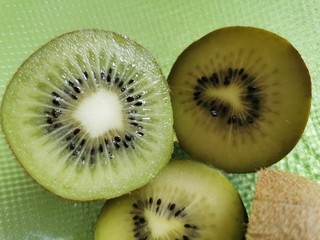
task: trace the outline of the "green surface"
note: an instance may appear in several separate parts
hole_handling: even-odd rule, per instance
[[[303,137],[294,150],[283,160],[273,167],[283,169],[320,182],[320,148],[319,144],[320,112],[318,107],[320,100],[317,94],[320,90],[319,74],[320,24],[320,1],[315,0],[269,1],[244,0],[240,1],[224,0],[191,1],[177,0],[156,1],[152,0],[127,1],[121,0],[113,1],[45,0],[32,1],[24,0],[0,0],[0,95],[1,99],[10,78],[19,66],[30,54],[52,38],[63,33],[77,29],[88,28],[100,28],[123,33],[148,49],[158,61],[166,77],[172,65],[180,52],[188,45],[205,34],[217,28],[233,25],[243,25],[263,28],[281,35],[291,42],[300,52],[308,67],[313,80],[313,99],[310,119]],[[64,200],[47,192],[30,178],[22,169],[9,150],[2,132],[0,132],[0,239],[63,239],[90,240],[97,215],[104,201],[79,203]],[[250,212],[256,174],[234,175],[229,176],[240,192]],[[174,156],[181,156],[181,152],[177,151]]]

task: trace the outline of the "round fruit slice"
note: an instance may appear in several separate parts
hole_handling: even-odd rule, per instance
[[[108,239],[119,240],[193,240],[191,239],[204,240],[220,239],[227,240],[235,240],[244,238],[244,229],[247,218],[246,212],[241,199],[237,191],[229,181],[221,172],[202,163],[196,161],[184,160],[172,160],[156,178],[144,187],[119,198],[107,201],[99,217],[95,230],[95,240],[104,240]]]
[[[273,164],[287,155],[297,143],[303,132],[308,119],[311,103],[311,83],[310,76],[305,64],[296,49],[281,37],[265,30],[249,27],[227,27],[210,33],[192,44],[177,58],[168,78],[172,93],[172,100],[174,116],[174,125],[180,145],[194,158],[213,164],[217,167],[228,172],[250,172]]]
[[[168,85],[153,57],[141,46],[125,37],[115,33],[98,30],[80,30],[60,36],[45,45],[24,62],[15,74],[8,86],[3,99],[1,116],[3,129],[9,144],[17,158],[35,180],[52,192],[65,198],[80,200],[86,200],[115,197],[140,187],[150,181],[166,164],[170,158],[173,146],[173,118]]]

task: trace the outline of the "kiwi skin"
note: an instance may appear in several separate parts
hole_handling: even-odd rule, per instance
[[[107,189],[107,185],[103,186],[105,190],[96,190],[92,185],[88,191],[81,192],[80,194],[70,187],[57,191],[57,185],[53,185],[49,183],[42,183],[39,179],[34,177],[31,173],[29,166],[21,165],[27,173],[32,176],[35,181],[51,192],[63,198],[79,201],[97,200],[115,197],[123,194],[123,193],[131,191],[136,188],[145,185],[150,179],[154,177],[161,168],[169,161],[173,148],[173,139],[172,120],[169,114],[168,121],[165,128],[169,131],[168,137],[169,141],[168,145],[163,148],[163,161],[162,166],[159,165],[155,173],[147,174],[143,171],[137,171],[138,177],[134,187],[131,183],[135,182],[127,176],[123,176],[131,182],[128,184],[121,184],[121,186],[117,188],[115,186],[115,192],[103,193]],[[4,102],[14,98],[14,90],[9,94],[5,94],[1,103],[1,109],[3,110],[0,115],[1,121],[1,126],[5,135],[10,133],[15,127],[14,123],[10,122],[5,113],[11,110],[6,106],[4,106]],[[150,57],[149,61],[156,63],[154,58],[150,56],[150,55],[145,48],[122,35],[114,32],[107,32],[111,35],[116,35],[121,43],[125,45],[128,39],[130,44],[137,46],[137,51],[141,51],[143,55],[148,55]],[[18,69],[13,77],[13,78],[20,73],[20,72],[25,66],[30,58],[36,58],[35,55],[49,44],[58,40],[64,36],[71,35],[78,32],[78,31],[77,31],[66,33],[52,40],[41,47],[27,59],[24,62]],[[23,146],[25,143],[25,139],[18,139],[18,141],[8,141],[8,137],[7,139],[8,145],[12,152],[19,161],[20,159],[13,146],[14,143]],[[159,81],[163,82],[164,85],[167,85],[164,76],[158,66],[152,66],[149,70],[158,71],[159,77]],[[105,32],[107,31],[96,29],[84,29],[79,31],[88,32]],[[14,82],[10,82],[7,89],[13,89]],[[165,111],[169,113],[172,111],[169,107]],[[54,179],[51,183],[58,183]],[[44,178],[51,179],[50,177],[44,176]],[[38,174],[43,174],[40,170]],[[168,95],[166,99],[170,99]],[[150,158],[150,162],[154,160]]]
[[[215,30],[199,39],[186,48],[179,56],[175,62],[168,77],[169,87],[170,85],[174,116],[174,126],[180,146],[190,155],[198,160],[212,164],[225,172],[238,173],[244,173],[257,171],[261,168],[270,166],[284,158],[296,145],[301,138],[307,123],[310,113],[312,95],[311,88],[311,78],[307,67],[300,54],[287,40],[276,34],[265,30],[252,27],[236,26],[232,26]],[[242,32],[243,36],[246,32],[255,37],[264,34],[266,37],[266,44],[270,45],[268,41],[272,41],[274,45],[281,46],[279,50],[287,59],[291,58],[295,59],[293,65],[284,67],[288,71],[294,72],[298,71],[300,88],[294,87],[302,91],[298,99],[293,99],[295,93],[291,94],[291,98],[286,104],[286,109],[294,109],[298,104],[300,111],[295,111],[295,118],[292,113],[287,119],[284,113],[278,120],[276,117],[268,118],[266,122],[262,122],[263,128],[259,137],[244,136],[240,136],[241,141],[246,142],[247,146],[239,144],[240,140],[227,137],[212,142],[209,138],[215,135],[219,136],[224,129],[224,126],[220,127],[211,126],[207,129],[201,132],[201,127],[196,126],[205,124],[210,121],[201,117],[205,114],[192,110],[198,108],[195,104],[187,107],[183,107],[184,103],[189,101],[187,97],[183,98],[181,96],[194,90],[187,85],[195,86],[203,75],[209,78],[212,73],[210,69],[218,66],[211,63],[215,61],[213,56],[209,61],[207,56],[212,52],[214,47],[217,47],[222,65],[229,65],[222,63],[223,53],[219,52],[221,44],[218,46],[210,45],[210,41],[214,42],[219,34],[221,43],[222,34],[229,33]],[[270,135],[267,143],[262,147],[254,147],[265,137],[272,122],[274,126],[281,122],[286,122],[284,128],[279,128]],[[234,46],[240,42],[234,35],[227,40],[226,46],[231,46],[230,39],[234,40]],[[280,113],[279,109],[273,110],[272,108],[271,114],[265,114],[261,119],[267,115],[276,115]],[[237,66],[237,62],[231,60],[230,63],[235,65],[235,68],[247,66]],[[290,95],[290,89],[284,95],[284,99]],[[228,135],[232,129],[227,129],[223,134]],[[194,119],[200,120],[200,124],[192,120],[188,121],[195,116]],[[283,75],[283,66],[279,66],[279,70]],[[230,53],[238,54],[231,51],[225,54],[228,58]],[[261,47],[265,53],[268,49],[263,49],[264,45],[261,43]],[[256,124],[253,128],[259,128],[260,123]],[[193,114],[185,114],[186,109]],[[192,81],[190,76],[197,76]],[[275,79],[271,84],[278,84]],[[294,75],[290,72],[288,79]],[[267,64],[271,64],[269,57]],[[201,70],[195,73],[194,69]],[[251,56],[242,54],[248,58]],[[244,63],[247,59],[241,59]],[[286,87],[290,81],[286,81]],[[257,57],[255,60],[262,60]],[[223,72],[229,69],[222,69]],[[251,65],[256,64],[251,61]],[[185,69],[181,69],[183,64]],[[207,51],[203,50],[206,46]],[[263,64],[259,65],[262,69]],[[267,74],[272,72],[263,72]]]
[[[154,239],[164,240],[173,239],[220,239],[229,240],[244,239],[248,217],[240,196],[227,178],[217,169],[195,160],[176,159],[170,161],[158,176],[145,186],[130,193],[114,199],[107,200],[99,216],[95,229],[94,240],[112,239],[116,240],[129,239],[127,240]],[[176,215],[182,209],[182,214]],[[194,231],[187,226],[193,226]],[[170,207],[174,205],[174,210]]]

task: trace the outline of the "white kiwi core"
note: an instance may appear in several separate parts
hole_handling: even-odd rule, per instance
[[[108,131],[112,129],[122,129],[123,125],[122,116],[122,106],[120,101],[117,95],[113,92],[104,90],[101,90],[94,93],[89,97],[84,99],[77,108],[74,114],[75,119],[79,121],[84,127],[88,134],[92,137],[97,137],[102,135]]]

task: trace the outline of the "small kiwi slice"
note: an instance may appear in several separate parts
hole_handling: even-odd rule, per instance
[[[146,49],[126,37],[116,33],[100,30],[88,29],[67,33],[52,40],[37,51],[23,63],[14,75],[7,88],[2,101],[1,123],[8,142],[16,157],[35,180],[52,192],[65,198],[79,200],[105,199],[115,197],[140,187],[150,181],[169,161],[173,147],[173,117],[168,85],[157,63]]]
[[[230,182],[220,171],[200,162],[191,160],[171,160],[159,175],[148,184],[142,188],[122,196],[118,198],[107,201],[98,219],[95,230],[95,240],[104,240],[108,239],[119,240],[210,240],[216,239],[231,240],[243,239],[247,220],[246,212],[239,194]]]
[[[174,119],[174,126],[179,143],[192,157],[213,164],[217,167],[228,172],[251,172],[263,167],[269,166],[280,160],[289,153],[301,137],[308,119],[311,103],[311,81],[307,67],[296,49],[287,41],[281,37],[266,30],[250,27],[235,26],[219,29],[208,34],[192,44],[182,52],[174,64],[168,78],[172,99]]]

